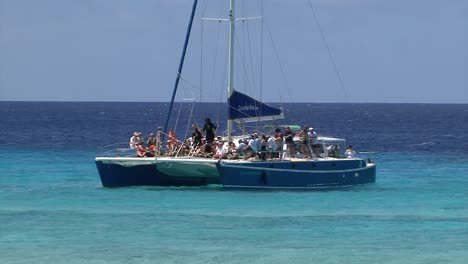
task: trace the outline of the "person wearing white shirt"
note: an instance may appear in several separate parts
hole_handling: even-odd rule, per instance
[[[269,137],[267,141],[267,148],[269,152],[269,157],[268,157],[269,159],[273,158],[273,154],[276,150],[277,152],[277,147],[274,137]]]
[[[132,137],[130,139],[129,145],[131,149],[135,149],[137,148],[139,143],[140,143],[140,140],[138,132],[134,132]]]
[[[228,146],[221,141],[217,142],[217,149],[215,155],[214,154],[213,159],[221,159],[226,158],[226,156],[228,152]]]
[[[354,150],[353,150],[351,145],[349,145],[346,150],[345,153],[346,157],[349,158],[354,158],[355,154],[356,154]]]
[[[308,133],[310,143],[309,144],[311,145],[313,154],[314,155],[319,158],[321,157],[320,154],[320,146],[317,140],[318,139],[318,135],[316,132],[314,128],[310,127]]]

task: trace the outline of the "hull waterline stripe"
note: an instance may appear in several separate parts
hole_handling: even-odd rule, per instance
[[[243,169],[269,171],[286,172],[307,173],[334,173],[351,172],[355,172],[365,170],[376,166],[374,164],[364,167],[355,169],[339,170],[333,170],[329,171],[325,170],[301,170],[281,169],[277,168],[259,167],[244,166],[238,165],[240,166],[232,165],[220,165],[222,166],[230,168],[234,168]]]

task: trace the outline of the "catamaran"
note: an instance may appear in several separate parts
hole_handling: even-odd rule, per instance
[[[210,184],[218,184],[226,188],[266,188],[293,189],[335,187],[370,183],[375,182],[376,174],[376,167],[374,162],[356,157],[345,157],[343,151],[345,144],[344,139],[325,137],[318,137],[316,146],[320,153],[317,157],[296,157],[274,158],[266,160],[257,158],[237,159],[216,159],[187,156],[143,158],[129,157],[102,156],[96,157],[96,163],[103,186],[112,187],[143,185],[172,186],[198,186]],[[233,123],[243,124],[253,122],[275,121],[285,119],[282,109],[270,106],[236,90],[234,84],[234,43],[236,18],[235,13],[235,0],[230,0],[229,13],[229,45],[228,68],[228,113],[226,142],[233,142]],[[170,116],[181,73],[197,3],[195,0],[193,6],[184,46],[164,131],[167,131]],[[300,140],[296,137],[295,142],[300,145]]]

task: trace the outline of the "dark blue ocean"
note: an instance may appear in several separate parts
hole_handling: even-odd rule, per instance
[[[371,185],[315,191],[226,191],[215,186],[192,188],[137,187],[109,189],[102,187],[93,160],[100,147],[119,142],[127,142],[133,131],[151,132],[164,125],[169,103],[35,102],[0,102],[0,263],[292,263],[466,263],[468,259],[468,104],[283,104],[287,119],[281,124],[312,125],[320,134],[346,138],[362,156],[370,156],[377,163],[377,182]],[[190,112],[191,105],[176,104],[170,124],[181,139],[185,135],[185,125],[195,122],[201,124],[206,116],[218,124],[218,132],[225,129],[225,110],[222,104],[200,103]]]

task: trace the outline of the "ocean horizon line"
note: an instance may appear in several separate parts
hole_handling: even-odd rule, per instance
[[[408,105],[464,105],[468,105],[468,103],[448,102],[271,102],[267,101],[263,103],[272,104],[350,104],[348,105],[355,104],[363,105],[366,104],[370,105],[373,104],[381,104]],[[168,101],[103,101],[95,100],[97,101],[73,100],[0,100],[0,103],[146,103],[171,103]],[[207,104],[223,104],[227,102],[200,101],[174,101],[174,103],[198,103]]]

